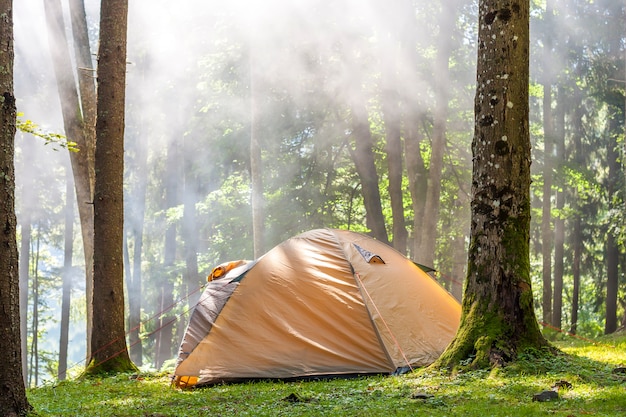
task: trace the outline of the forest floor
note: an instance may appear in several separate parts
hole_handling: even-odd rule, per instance
[[[133,416],[154,417],[177,416],[342,416],[516,416],[626,416],[626,333],[601,338],[593,342],[573,338],[552,342],[565,353],[548,361],[540,355],[525,354],[514,365],[491,371],[475,371],[451,375],[420,370],[401,376],[375,376],[351,379],[301,382],[258,382],[242,384],[218,385],[209,388],[182,390],[172,388],[168,374],[149,373],[137,375],[119,375],[107,378],[66,381],[28,390],[28,398],[36,411],[32,416],[63,416],[116,417]],[[534,395],[556,389],[558,397],[545,402],[533,400]]]

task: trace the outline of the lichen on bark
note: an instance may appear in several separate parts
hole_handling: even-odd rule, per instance
[[[472,216],[467,278],[465,282],[460,328],[451,344],[432,367],[449,369],[503,366],[515,360],[518,354],[527,349],[554,351],[542,335],[534,311],[530,274],[529,242],[530,230],[530,142],[528,126],[528,78],[529,0],[480,0],[477,81],[475,104],[475,127],[473,143]]]

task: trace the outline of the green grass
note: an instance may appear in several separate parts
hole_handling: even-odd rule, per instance
[[[475,371],[451,375],[423,370],[397,377],[380,376],[343,380],[297,382],[264,382],[224,385],[192,390],[179,390],[171,387],[169,377],[163,374],[123,375],[107,378],[69,381],[29,390],[28,396],[39,417],[56,416],[122,417],[127,416],[162,417],[169,416],[428,416],[587,416],[626,416],[626,374],[611,373],[617,366],[626,366],[626,333],[621,335],[603,338],[596,344],[571,339],[554,343],[566,354],[548,360],[539,352],[525,353],[515,365],[492,371]],[[559,399],[551,402],[532,402],[532,395],[551,388],[560,379],[568,382],[573,386],[559,390]],[[427,394],[425,399],[413,399],[415,393]]]

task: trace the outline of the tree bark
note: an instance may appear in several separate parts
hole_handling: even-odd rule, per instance
[[[413,211],[413,230],[409,247],[410,253],[410,258],[416,260],[419,255],[419,250],[421,243],[425,198],[427,186],[428,174],[421,152],[421,143],[423,139],[420,129],[424,117],[422,104],[417,94],[401,94],[401,107],[404,112],[401,116],[404,135],[404,155]],[[414,44],[419,40],[418,26],[415,16],[415,9],[411,0],[403,0],[398,4],[402,9],[398,16],[405,19],[399,23],[401,44],[400,53],[408,64],[399,68],[401,72],[398,78],[402,80],[413,89],[418,88],[420,82],[419,65],[419,57]],[[398,25],[398,21],[394,21],[393,25]]]
[[[413,211],[414,215],[413,224],[413,243],[411,246],[411,254],[410,258],[416,260],[419,258],[419,252],[421,245],[425,197],[427,186],[428,173],[421,154],[421,136],[419,131],[419,127],[421,116],[411,109],[412,114],[405,117],[405,158]]]
[[[255,259],[263,255],[265,251],[264,242],[265,229],[264,220],[263,174],[263,169],[262,150],[260,142],[260,106],[258,102],[260,99],[258,90],[259,88],[259,78],[257,73],[255,57],[255,42],[252,40],[250,44],[250,75],[250,168],[251,190],[251,200],[253,236],[253,255]]]
[[[85,374],[111,373],[137,370],[129,358],[125,335],[124,306],[123,229],[124,111],[126,64],[126,41],[128,4],[127,0],[103,0],[101,4],[99,57],[98,62],[98,94],[96,131],[97,137],[95,160],[96,175],[94,201],[94,280],[92,352]]]
[[[623,204],[619,203],[621,187],[620,183],[624,176],[621,167],[619,151],[620,147],[620,137],[624,140],[624,128],[626,121],[626,108],[622,109],[620,103],[610,102],[608,105],[609,111],[607,152],[606,157],[608,169],[608,176],[606,186],[608,198],[608,211],[618,213],[623,208]],[[617,305],[619,285],[619,260],[621,253],[619,242],[620,238],[620,227],[614,225],[620,220],[611,222],[608,226],[606,241],[606,265],[607,271],[605,308],[606,306],[605,335],[617,331]],[[617,62],[622,59],[621,51],[623,20],[615,18],[609,21],[610,38],[608,48],[609,57]],[[611,16],[623,16],[622,11],[623,1],[607,2],[607,10]],[[611,91],[606,94],[623,94],[622,86],[615,92]],[[619,79],[623,73],[617,70],[613,77]],[[626,202],[626,196],[620,197]]]
[[[452,369],[459,367],[461,360],[468,360],[469,367],[478,368],[501,365],[515,360],[520,352],[527,348],[540,349],[548,345],[539,328],[533,307],[530,271],[529,240],[530,230],[530,179],[531,149],[528,123],[529,39],[529,0],[523,0],[513,3],[507,0],[479,0],[479,17],[477,83],[475,102],[475,128],[473,141],[472,216],[467,276],[462,304],[461,324],[456,336],[434,366]]]
[[[174,301],[173,297],[174,283],[177,274],[175,270],[176,250],[176,241],[177,231],[175,222],[168,222],[165,233],[163,270],[160,299],[160,308],[161,316],[159,320],[158,327],[155,362],[156,369],[160,369],[164,361],[172,357],[173,323],[175,319],[170,312]],[[178,144],[172,143],[168,149],[164,181],[165,185],[165,212],[179,205],[179,193],[178,184],[182,183],[181,169],[181,157],[178,151]]]
[[[35,190],[34,183],[34,175],[27,180],[22,197],[24,202],[22,211],[19,222],[20,226],[20,257],[19,261],[20,301],[20,323],[22,359],[22,370],[24,377],[24,383],[28,386],[27,375],[28,377],[28,308],[29,296],[31,247],[32,225],[32,212],[31,207],[34,207],[34,198],[33,194]]]
[[[39,277],[38,270],[40,250],[40,230],[37,230],[36,249],[33,255],[33,262],[32,281],[31,285],[32,289],[32,299],[31,328],[30,332],[31,336],[29,364],[29,371],[27,381],[27,386],[38,386],[39,362],[38,342],[39,330]]]
[[[565,225],[565,220],[562,212],[565,205],[565,197],[564,184],[560,184],[556,193],[556,207],[558,215],[554,220],[554,266],[552,320],[552,326],[560,329],[562,325],[563,291],[564,261]],[[560,88],[557,95],[558,101],[558,105],[556,109],[555,120],[556,156],[557,173],[565,160],[565,131],[564,127],[565,119],[565,97],[564,89]]]
[[[93,74],[89,74],[92,83],[91,92],[83,79],[85,71],[79,69],[79,80],[83,97],[79,97],[72,67],[66,34],[62,8],[60,0],[44,1],[49,37],[50,48],[60,101],[66,137],[77,144],[79,152],[69,152],[74,179],[77,203],[81,227],[85,265],[87,328],[87,357],[90,356],[91,335],[93,286],[93,202],[94,173],[93,154],[95,150],[93,139],[94,121],[85,117],[92,117],[89,112],[91,107],[90,101],[95,101],[95,87],[93,87]],[[89,46],[88,39],[77,38],[74,42],[77,48],[85,49],[89,55]],[[82,46],[84,41],[86,45]],[[79,59],[79,68],[81,64]]]
[[[15,213],[15,171],[14,167],[16,120],[16,104],[13,81],[14,46],[13,39],[13,0],[0,0],[0,94],[0,223],[2,230],[0,234],[0,303],[0,361],[2,368],[0,375],[0,416],[15,417],[25,414],[32,408],[27,399],[22,370],[20,323],[19,271],[17,240],[17,221]]]
[[[183,282],[186,289],[184,294],[188,295],[188,309],[190,312],[197,302],[200,294],[194,291],[197,289],[203,280],[200,278],[198,262],[198,244],[196,204],[198,199],[197,180],[193,175],[192,170],[192,163],[186,151],[184,158],[185,160],[184,164],[185,168],[184,179],[185,188],[183,196],[183,211],[182,234],[184,240],[185,264],[185,269]]]
[[[133,252],[132,261],[129,255],[128,270],[132,269],[127,277],[129,320],[128,318],[130,353],[131,359],[136,365],[141,366],[143,361],[143,348],[140,337],[141,327],[142,285],[142,272],[143,232],[145,217],[145,203],[147,183],[146,150],[138,145],[136,153],[136,164],[137,182],[130,197],[132,207],[127,225],[133,244]]]
[[[89,198],[77,195],[85,261],[86,299],[86,320],[87,324],[86,335],[87,339],[86,348],[86,358],[91,356],[91,343],[93,308],[92,303],[93,293],[93,192],[95,185],[95,149],[96,135],[95,131],[96,123],[96,85],[95,80],[96,74],[90,45],[84,0],[69,0],[69,6],[74,48],[77,67],[80,102],[82,113],[82,122],[83,142],[78,144],[79,148],[83,150],[76,163],[80,168],[80,183],[81,193],[86,196],[88,191]],[[78,170],[75,170],[75,182],[77,182]],[[86,180],[90,186],[87,192],[86,188]]]
[[[386,146],[389,182],[389,195],[391,203],[393,224],[392,225],[392,241],[393,247],[401,253],[406,254],[408,234],[406,227],[402,185],[403,175],[403,166],[400,109],[398,99],[398,93],[394,89],[395,77],[391,68],[386,70],[387,75],[382,76],[388,85],[383,92],[383,112],[386,137]]]
[[[60,381],[66,379],[67,365],[70,313],[72,281],[73,247],[74,229],[74,211],[73,202],[74,194],[73,190],[74,184],[72,175],[70,171],[72,167],[66,167],[66,204],[64,212],[65,216],[64,245],[64,263],[62,275],[62,288],[61,311],[60,329],[59,350],[59,363],[57,372],[57,376]]]
[[[401,30],[398,26],[398,21],[403,18],[401,11],[395,8],[388,8],[381,4],[385,9],[378,10],[382,16],[380,29],[381,33],[380,49],[381,63],[381,101],[382,113],[385,131],[388,177],[389,184],[388,188],[392,214],[392,244],[395,249],[406,255],[408,234],[406,226],[403,190],[402,186],[403,180],[402,112],[401,105],[402,98],[399,89],[399,73],[404,46],[401,37]]]
[[[609,224],[606,236],[606,267],[607,271],[606,280],[606,297],[605,301],[606,311],[605,326],[604,333],[609,334],[617,331],[617,307],[619,280],[619,259],[620,251],[618,242],[619,238],[619,233],[612,224]],[[609,197],[609,205],[608,209],[611,211],[618,211],[616,195],[619,189],[620,166],[617,137],[622,134],[621,129],[623,125],[618,118],[618,108],[613,108],[614,113],[609,121],[609,141],[607,145],[607,164],[609,169],[607,183],[607,194]]]
[[[553,56],[551,28],[553,11],[551,1],[547,0],[545,18],[546,25],[543,55],[543,114],[544,148],[543,193],[541,230],[542,240],[542,316],[544,324],[550,324],[552,320],[552,239],[553,234],[551,213],[552,179],[552,157],[554,137],[554,128],[552,110],[552,60]]]
[[[364,202],[366,213],[366,225],[371,232],[373,237],[380,241],[388,244],[389,242],[382,210],[380,191],[378,183],[378,177],[375,164],[373,149],[373,140],[370,129],[367,111],[363,103],[358,103],[355,101],[351,107],[353,131],[354,148],[351,152],[355,167],[361,181]]]
[[[574,216],[572,221],[571,238],[573,250],[572,269],[572,281],[571,314],[570,333],[577,334],[581,273],[581,260],[583,251],[582,222],[582,208],[580,202],[580,198],[577,190],[574,190],[573,197],[573,208]],[[582,95],[578,91],[575,95],[574,113],[572,119],[572,138],[575,166],[581,169],[584,164],[584,157],[582,143],[582,139],[584,132],[582,122],[584,111],[582,100]]]
[[[434,265],[439,217],[441,182],[443,170],[443,159],[446,141],[446,125],[448,101],[449,63],[453,43],[451,33],[453,32],[456,19],[456,8],[451,10],[444,7],[439,18],[439,43],[434,67],[436,100],[433,118],[432,149],[428,173],[428,178],[424,212],[422,220],[422,232],[421,243],[418,260],[428,266]]]

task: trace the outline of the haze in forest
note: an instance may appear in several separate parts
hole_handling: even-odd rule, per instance
[[[393,116],[422,112],[424,129],[423,157],[429,157],[433,119],[439,102],[444,104],[447,115],[443,206],[438,242],[443,248],[437,263],[451,268],[442,272],[462,281],[469,227],[476,46],[477,2],[464,0],[434,1],[287,0],[207,2],[198,0],[130,0],[129,5],[126,110],[125,220],[129,229],[142,202],[137,197],[142,176],[147,178],[144,252],[142,260],[145,316],[158,315],[158,288],[166,274],[163,264],[163,240],[168,225],[182,221],[182,202],[191,199],[196,205],[199,273],[204,275],[219,262],[253,258],[250,235],[248,161],[252,94],[260,122],[266,168],[267,216],[266,250],[307,228],[332,226],[324,223],[330,218],[361,232],[365,227],[360,184],[347,150],[353,128],[349,109],[356,104],[366,106],[378,157],[384,154],[383,96],[404,103]],[[20,132],[16,137],[17,221],[28,212],[33,226],[33,248],[40,250],[39,274],[50,278],[45,293],[47,299],[45,351],[58,350],[57,324],[60,287],[59,272],[63,263],[63,210],[69,163],[66,149]],[[15,93],[21,118],[34,121],[44,132],[65,133],[50,53],[42,0],[15,0]],[[84,299],[84,269],[78,220],[75,224],[75,274],[72,341],[74,364],[83,360],[84,337],[81,308]],[[566,9],[571,2],[561,2],[552,27],[553,33],[565,33],[573,46],[582,42],[586,22]],[[540,8],[534,4],[531,25],[531,82],[538,83],[543,75],[539,34],[546,31]],[[99,0],[85,0],[95,66],[98,41]],[[166,207],[164,185],[172,176],[181,194],[175,207]],[[541,94],[535,89],[531,99],[531,124],[540,125]],[[533,156],[542,154],[542,127],[532,130]],[[551,55],[551,66],[561,68],[568,57],[564,49]],[[385,174],[380,176],[383,210],[390,213]],[[449,71],[440,72],[439,52],[448,52]],[[386,173],[385,157],[378,158],[377,170]],[[176,251],[183,251],[184,241],[178,236]],[[177,272],[184,269],[184,260],[176,259]],[[538,225],[534,223],[533,242],[538,241]],[[324,205],[327,192],[335,199]],[[441,32],[438,27],[447,25],[454,29]],[[532,166],[536,173],[542,162]]]

